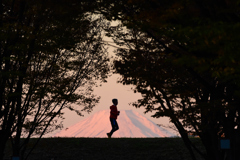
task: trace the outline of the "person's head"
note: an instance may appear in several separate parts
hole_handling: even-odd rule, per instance
[[[118,100],[116,99],[112,99],[112,103],[115,105],[119,104],[118,103]]]

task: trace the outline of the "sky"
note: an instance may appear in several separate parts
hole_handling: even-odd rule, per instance
[[[131,110],[135,111],[157,124],[160,124],[165,126],[169,126],[169,125],[173,126],[173,124],[169,123],[169,119],[167,118],[159,118],[157,119],[150,116],[154,114],[155,113],[150,113],[144,114],[145,109],[143,108],[136,108],[129,104],[133,102],[134,102],[141,98],[141,94],[139,93],[135,93],[130,89],[134,86],[126,85],[124,85],[120,83],[117,83],[117,81],[121,76],[118,74],[113,74],[107,79],[107,83],[103,83],[101,87],[95,87],[93,93],[94,94],[101,97],[100,102],[95,106],[93,110],[90,114],[82,112],[83,116],[85,117],[78,116],[75,112],[67,110],[63,111],[65,112],[63,124],[63,129],[67,128],[71,126],[101,110],[109,110],[110,112],[110,108],[109,108],[112,104],[112,99],[114,98],[118,99],[118,110]],[[108,49],[110,59],[114,57],[114,49],[116,49],[111,46],[115,44],[113,44],[111,39],[106,37],[107,38],[104,38],[106,42],[111,43],[111,45]],[[115,25],[118,23],[114,22],[113,24]]]

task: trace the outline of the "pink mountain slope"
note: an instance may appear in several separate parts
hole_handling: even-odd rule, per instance
[[[168,131],[158,126],[154,123],[138,113],[131,110],[121,110],[117,120],[119,126],[119,130],[114,133],[112,137],[166,137],[170,137],[175,136],[175,135]],[[103,137],[107,138],[106,133],[110,132],[111,128],[110,119],[109,121],[110,110],[104,110],[98,112],[91,116],[81,121],[70,127],[55,134],[54,137]]]

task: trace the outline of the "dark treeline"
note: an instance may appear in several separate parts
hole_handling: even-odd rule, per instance
[[[0,104],[0,159],[3,158],[6,142],[10,137],[13,147],[13,155],[27,158],[29,156],[24,154],[29,140],[33,135],[41,137],[46,133],[60,127],[64,108],[76,111],[80,116],[82,111],[90,112],[100,98],[92,94],[92,87],[96,84],[96,80],[105,81],[110,69],[106,48],[102,39],[105,34],[113,39],[118,48],[116,49],[117,57],[114,63],[114,71],[122,75],[121,83],[135,85],[134,92],[142,93],[142,99],[132,104],[136,107],[144,107],[148,113],[154,110],[154,117],[158,118],[164,116],[169,117],[179,132],[190,155],[193,160],[199,155],[204,159],[209,160],[239,159],[239,138],[240,84],[239,49],[240,15],[240,0],[202,0],[116,0],[92,1],[76,0],[51,0],[47,1],[37,0],[2,0],[0,8]],[[199,136],[202,143],[206,150],[204,152],[197,147],[188,136],[189,133]],[[221,150],[220,143],[222,138],[230,140],[230,150]],[[117,20],[119,25],[110,27],[107,22]],[[78,104],[79,108],[75,108],[73,104]],[[20,137],[25,137],[24,141],[20,141]]]

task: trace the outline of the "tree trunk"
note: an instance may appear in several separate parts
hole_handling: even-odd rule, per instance
[[[3,160],[4,158],[4,153],[6,145],[8,138],[7,139],[3,132],[4,131],[0,130],[0,160]]]
[[[185,131],[182,126],[178,127],[180,126],[176,124],[174,125],[177,127],[180,134],[184,142],[184,143],[188,150],[191,156],[192,160],[196,160],[196,158],[192,148],[191,143],[186,132]]]
[[[170,112],[170,117],[174,125],[175,125],[179,132],[183,140],[185,145],[189,151],[189,152],[191,156],[192,160],[196,160],[196,158],[192,148],[191,143],[185,130],[183,126],[175,114],[173,109],[170,103],[166,94],[163,90],[159,89],[163,95],[164,99],[165,99]],[[158,96],[157,95],[154,89],[155,88],[151,88],[155,97],[158,99],[163,109],[166,111],[168,110],[165,106],[161,98]]]
[[[222,153],[219,147],[219,141],[217,133],[216,134],[210,126],[209,128],[202,132],[201,139],[205,147],[207,154],[207,160],[222,160],[222,155],[221,155]]]
[[[0,160],[3,160],[4,156],[4,152],[5,148],[4,142],[3,144],[1,140],[0,143]]]
[[[18,137],[14,138],[13,142],[14,140],[12,148],[14,158],[15,157],[19,157],[20,149],[20,138],[16,138]]]

